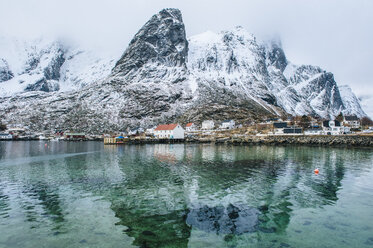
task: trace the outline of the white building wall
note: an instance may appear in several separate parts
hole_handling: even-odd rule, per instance
[[[184,134],[185,132],[183,128],[179,125],[173,130],[172,129],[172,134],[170,135],[172,135],[174,139],[184,139]]]
[[[185,132],[183,128],[179,125],[173,130],[158,130],[154,132],[154,136],[157,138],[164,139],[172,139],[170,138],[177,139],[184,139],[184,134]]]
[[[222,123],[220,128],[223,129],[233,129],[235,126],[235,121],[232,120],[228,122],[224,122]]]
[[[196,125],[193,123],[191,126],[187,127],[186,126],[186,131],[190,132],[191,131],[195,131],[196,129]]]
[[[208,121],[203,121],[202,124],[202,129],[211,130],[209,129],[214,129],[214,121],[210,120],[206,120]]]

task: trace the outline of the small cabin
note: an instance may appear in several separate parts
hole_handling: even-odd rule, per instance
[[[185,129],[187,132],[194,131],[198,130],[197,129],[197,126],[193,123],[187,123]]]
[[[226,120],[222,122],[219,128],[222,129],[233,129],[235,126],[235,121],[233,120]]]

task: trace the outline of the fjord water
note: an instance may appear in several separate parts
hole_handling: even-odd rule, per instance
[[[373,149],[362,149],[305,147],[184,145],[176,144],[105,146],[100,142],[0,142],[0,247],[373,247]],[[321,171],[317,176],[312,172],[316,167]]]

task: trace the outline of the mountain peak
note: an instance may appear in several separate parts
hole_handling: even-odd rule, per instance
[[[177,20],[181,22],[183,22],[182,17],[181,11],[179,9],[173,8],[166,8],[162,10],[157,14],[159,17],[167,19],[168,18],[172,18]]]
[[[113,69],[113,74],[121,76],[127,75],[131,71],[136,72],[146,64],[150,63],[167,66],[185,66],[185,62],[187,58],[188,48],[188,43],[185,32],[185,28],[180,10],[176,9],[163,9],[157,14],[153,15],[150,19],[139,31],[134,37],[126,50]]]

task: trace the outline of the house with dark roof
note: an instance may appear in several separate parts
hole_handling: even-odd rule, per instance
[[[287,127],[287,122],[274,122],[273,125],[273,133],[276,134],[284,134],[284,128],[285,130],[288,126]]]
[[[356,115],[351,115],[353,116],[344,116],[343,119],[343,124],[348,126],[352,128],[360,128],[361,125],[360,120]]]
[[[287,122],[274,122],[273,125],[274,130],[275,129],[286,128],[287,126]]]
[[[346,127],[342,125],[342,123],[336,120],[326,120],[322,122],[322,127],[325,134],[330,135],[340,135],[350,133],[350,127]]]
[[[294,127],[296,126],[292,127],[288,127],[283,129],[283,133],[286,134],[298,134],[298,135],[303,133],[303,132],[302,128],[298,127]]]
[[[184,139],[184,134],[185,132],[181,125],[177,124],[164,124],[162,125],[158,125],[157,127],[154,131],[154,136],[160,139]]]

